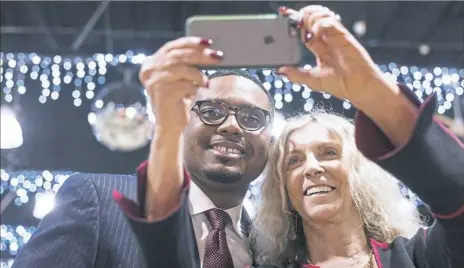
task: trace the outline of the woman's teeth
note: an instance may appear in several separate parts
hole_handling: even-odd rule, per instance
[[[305,195],[308,196],[315,194],[328,193],[334,190],[334,188],[327,186],[313,186],[315,187],[311,187],[306,190]]]
[[[239,155],[243,154],[238,149],[232,148],[228,148],[220,146],[214,146],[213,149],[220,152],[225,153],[235,154]]]

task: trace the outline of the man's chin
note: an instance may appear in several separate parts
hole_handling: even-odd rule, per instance
[[[232,167],[220,167],[222,168],[217,168],[205,170],[204,172],[208,180],[213,181],[218,183],[229,184],[238,182],[242,179],[243,173],[236,168]]]

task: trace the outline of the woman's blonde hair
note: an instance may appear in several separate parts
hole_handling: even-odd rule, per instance
[[[257,206],[254,225],[250,241],[255,251],[258,262],[279,265],[292,261],[298,260],[306,256],[306,243],[299,215],[290,212],[290,203],[285,185],[284,170],[284,162],[287,141],[292,132],[312,122],[322,125],[333,134],[343,147],[343,159],[349,163],[349,182],[353,200],[362,220],[367,237],[380,242],[390,242],[397,236],[411,237],[420,227],[420,217],[414,203],[402,195],[397,180],[388,173],[363,156],[356,146],[354,136],[354,125],[348,120],[340,116],[319,110],[307,115],[300,116],[289,120],[284,130],[272,146],[266,175],[263,181],[261,192],[261,199]]]

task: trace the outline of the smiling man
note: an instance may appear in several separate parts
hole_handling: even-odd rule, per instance
[[[214,74],[210,77],[209,89],[203,88],[198,91],[196,101],[192,109],[194,113],[184,132],[186,138],[184,152],[186,166],[192,178],[192,187],[198,186],[211,200],[218,207],[227,209],[240,205],[250,183],[259,176],[265,166],[271,134],[268,127],[271,119],[272,106],[265,90],[257,80],[246,72],[228,71],[221,71]]]

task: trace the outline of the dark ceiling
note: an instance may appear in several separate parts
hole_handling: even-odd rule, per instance
[[[131,49],[138,52],[151,53],[166,41],[183,35],[184,23],[187,17],[200,14],[265,13],[273,12],[282,4],[295,8],[304,6],[311,2],[270,2],[266,1],[252,2],[238,2],[234,1],[222,2],[158,2],[105,2],[85,2],[81,1],[71,2],[36,2],[9,1],[1,3],[1,50],[5,52],[28,52],[78,54],[89,54],[97,52],[109,52],[119,53]],[[464,2],[450,2],[446,1],[434,2],[351,2],[342,2],[316,2],[330,8],[341,15],[344,23],[351,28],[354,21],[363,20],[367,21],[367,31],[362,41],[379,64],[393,61],[410,65],[464,67]],[[430,54],[426,56],[419,54],[418,47],[422,44],[428,44],[431,48]]]

